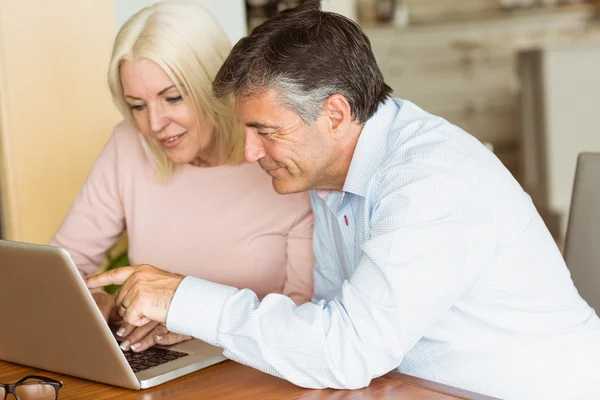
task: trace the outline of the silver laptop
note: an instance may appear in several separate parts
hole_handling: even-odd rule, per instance
[[[197,340],[193,340],[167,347],[154,347],[140,353],[122,352],[113,333],[103,318],[67,251],[61,248],[0,240],[0,317],[2,321],[0,332],[0,359],[15,363],[131,389],[142,389],[154,386],[225,360],[222,349]]]

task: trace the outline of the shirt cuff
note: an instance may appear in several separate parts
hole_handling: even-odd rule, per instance
[[[218,324],[225,304],[230,297],[239,290],[235,288],[194,277],[185,277],[175,292],[168,312],[166,324],[168,331],[191,336],[213,345],[218,345]]]

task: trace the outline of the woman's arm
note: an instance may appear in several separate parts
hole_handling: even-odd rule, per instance
[[[315,259],[312,243],[314,219],[308,193],[303,193],[299,195],[300,200],[297,210],[297,217],[287,236],[287,264],[286,279],[283,290],[283,294],[287,295],[298,305],[311,301],[313,290],[313,279]]]
[[[119,129],[118,126],[109,141],[96,161],[84,185],[76,197],[68,213],[49,244],[61,247],[68,251],[80,272],[85,276],[96,272],[100,266],[108,249],[114,245],[119,237],[125,231],[125,222],[119,184],[118,140],[116,134]]]

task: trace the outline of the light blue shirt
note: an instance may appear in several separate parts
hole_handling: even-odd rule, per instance
[[[169,329],[225,348],[225,356],[308,388],[359,388],[396,367],[401,372],[504,399],[600,398],[600,320],[577,292],[558,249],[530,199],[498,159],[476,139],[441,118],[430,115],[408,101],[389,99],[368,122],[361,133],[342,192],[311,193],[315,218],[314,248],[317,259],[314,302],[298,307],[284,295],[270,294],[260,303],[254,293],[190,277],[184,278],[173,299],[166,324]]]

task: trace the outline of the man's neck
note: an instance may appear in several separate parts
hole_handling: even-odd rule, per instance
[[[334,153],[334,156],[328,172],[329,179],[321,186],[315,189],[324,190],[329,190],[342,191],[344,186],[358,141],[364,125],[357,125],[353,124],[350,129],[351,129],[344,141],[339,143],[339,146]]]

